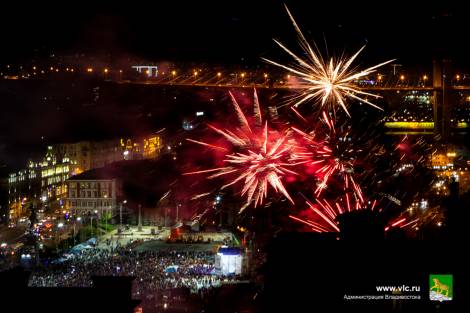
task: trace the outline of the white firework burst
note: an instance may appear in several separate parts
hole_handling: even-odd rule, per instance
[[[347,98],[358,100],[376,108],[381,109],[381,108],[367,100],[368,95],[378,98],[380,96],[363,91],[353,81],[369,75],[375,72],[378,68],[395,60],[390,60],[360,71],[351,67],[353,62],[365,47],[365,45],[349,58],[344,57],[340,58],[330,58],[329,61],[324,59],[313,41],[313,48],[306,39],[287,7],[286,8],[287,12],[293,24],[297,34],[300,45],[307,57],[304,59],[295,54],[278,40],[274,40],[278,45],[294,59],[296,63],[292,65],[286,65],[267,59],[263,58],[264,61],[284,69],[295,75],[299,78],[299,82],[294,84],[294,87],[301,91],[293,98],[294,106],[298,106],[306,101],[313,100],[320,103],[322,107],[326,104],[333,106],[338,105],[350,116],[346,103]]]

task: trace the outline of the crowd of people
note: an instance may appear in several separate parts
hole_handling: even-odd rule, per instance
[[[152,251],[138,252],[123,247],[112,250],[92,249],[84,250],[79,254],[58,264],[48,264],[43,269],[33,272],[30,278],[29,286],[44,287],[88,287],[92,285],[92,276],[135,276],[135,281],[133,293],[137,296],[168,289],[187,287],[193,292],[199,292],[219,286],[224,283],[235,282],[239,277],[228,277],[216,273],[214,266],[214,254],[210,252],[202,252]]]

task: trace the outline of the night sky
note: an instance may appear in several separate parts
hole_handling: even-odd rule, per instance
[[[294,29],[285,10],[283,1],[174,1],[164,4],[159,1],[128,1],[123,4],[115,1],[102,1],[98,4],[87,1],[27,4],[22,1],[2,7],[0,22],[0,37],[2,41],[0,52],[0,67],[4,68],[7,64],[40,64],[45,61],[54,64],[54,57],[64,56],[83,57],[87,67],[92,58],[99,65],[127,67],[133,62],[201,62],[210,65],[261,66],[270,67],[259,59],[265,57],[282,62],[291,60],[271,39],[278,39],[299,53]],[[464,35],[468,32],[467,8],[442,2],[422,1],[423,5],[402,1],[385,2],[381,1],[350,1],[345,4],[335,1],[285,1],[308,39],[314,40],[323,52],[329,55],[351,54],[367,43],[367,47],[355,64],[361,66],[374,64],[394,58],[408,69],[416,68],[418,73],[429,72],[433,58],[451,58],[459,72],[470,68],[468,40]],[[71,140],[88,139],[88,134],[110,136],[109,131],[118,128],[114,125],[133,125],[135,117],[146,116],[147,110],[121,115],[130,121],[122,121],[110,112],[120,112],[122,106],[144,108],[164,101],[165,95],[152,96],[152,102],[136,94],[107,101],[107,95],[119,94],[101,87],[99,104],[91,102],[97,82],[50,81],[0,82],[0,101],[3,106],[0,122],[0,162],[20,167],[33,151],[42,152],[45,144]],[[154,123],[138,123],[147,127],[162,127]],[[127,129],[129,136],[144,130]],[[155,113],[151,119],[161,120],[161,115]],[[97,127],[80,128],[83,123]],[[107,128],[100,132],[98,125]],[[178,95],[178,101],[187,101]]]
[[[468,53],[467,40],[463,35],[468,29],[467,10],[463,7],[451,4],[447,1],[383,1],[349,1],[343,5],[339,1],[274,1],[173,1],[169,4],[162,4],[163,1],[127,1],[122,4],[106,1],[98,5],[90,1],[60,2],[53,4],[28,4],[20,3],[3,10],[0,22],[0,35],[2,39],[2,59],[7,62],[26,61],[33,55],[46,56],[51,53],[69,55],[83,53],[98,57],[106,56],[112,60],[127,58],[139,58],[151,61],[206,61],[210,63],[238,63],[242,61],[257,65],[260,56],[282,54],[272,41],[273,36],[291,45],[294,41],[293,28],[283,7],[286,2],[304,32],[324,49],[326,39],[329,54],[337,54],[359,48],[362,44],[368,44],[365,55],[371,62],[396,57],[401,63],[413,65],[417,63],[429,64],[433,57],[450,57],[460,64],[469,63],[465,57]]]

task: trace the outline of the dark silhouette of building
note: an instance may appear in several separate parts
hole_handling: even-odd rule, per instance
[[[446,241],[362,240],[337,240],[337,234],[297,233],[286,233],[278,236],[272,240],[267,250],[267,262],[263,272],[265,284],[264,293],[266,312],[441,312],[460,312],[466,301],[465,293],[468,274],[469,258],[460,252],[464,245],[453,244]],[[412,294],[420,296],[421,299],[411,300],[352,300],[344,296],[354,296],[386,294],[377,291],[376,286],[399,286],[404,285],[419,286],[421,290]],[[429,274],[453,274],[453,301],[440,302],[429,300]],[[407,295],[406,291],[398,294]]]
[[[379,212],[375,212],[370,210],[358,210],[356,211],[348,212],[343,214],[338,217],[339,226],[341,231],[339,236],[343,240],[384,240],[384,230],[385,224],[382,216]]]
[[[93,287],[89,288],[72,287],[68,288],[48,288],[28,287],[28,283],[30,272],[25,271],[21,268],[14,268],[14,269],[0,273],[0,280],[3,286],[2,291],[0,307],[2,312],[46,312],[53,313],[58,312],[83,313],[85,312],[90,313],[94,312],[133,313],[135,309],[139,305],[140,300],[131,299],[132,277],[93,277]]]

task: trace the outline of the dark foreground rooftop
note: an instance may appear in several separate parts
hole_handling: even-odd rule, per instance
[[[135,308],[139,305],[140,301],[131,298],[132,277],[93,277],[93,287],[89,288],[44,288],[28,287],[28,281],[30,273],[20,268],[16,268],[11,270],[0,273],[0,280],[2,283],[2,300],[0,306],[1,312],[43,312],[54,313],[58,312],[83,313],[102,312],[125,313],[133,313]]]

